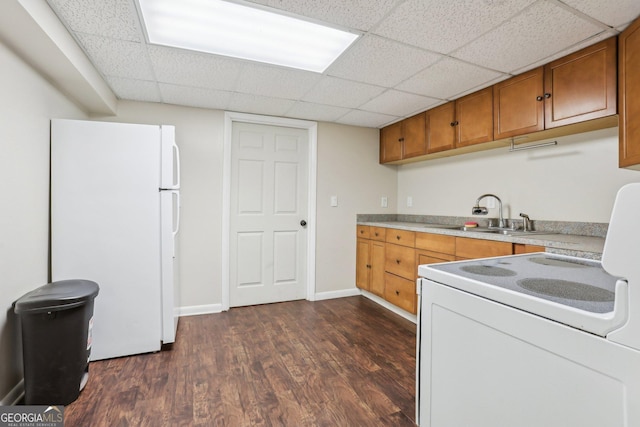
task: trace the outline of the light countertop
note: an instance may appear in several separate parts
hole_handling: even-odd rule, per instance
[[[522,244],[545,246],[546,252],[599,260],[603,251],[605,239],[600,237],[587,236],[547,232],[533,233],[529,235],[520,234],[516,235],[507,235],[460,230],[438,227],[438,224],[430,224],[396,221],[376,221],[372,222],[358,221],[358,225],[364,225],[399,229],[412,231],[489,240]]]

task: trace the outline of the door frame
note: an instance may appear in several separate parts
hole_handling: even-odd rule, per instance
[[[307,130],[308,140],[308,198],[307,209],[308,215],[307,224],[307,251],[306,300],[315,301],[316,241],[316,193],[317,185],[316,181],[317,175],[317,122],[287,118],[232,112],[225,112],[224,118],[223,173],[222,249],[222,311],[228,311],[230,307],[230,245],[231,187],[231,163],[232,131],[233,123],[238,122],[295,128]]]

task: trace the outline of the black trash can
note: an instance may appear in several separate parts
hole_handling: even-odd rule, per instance
[[[66,405],[77,399],[88,378],[88,362],[91,350],[91,333],[93,318],[94,300],[99,291],[99,287],[94,281],[80,280],[65,280],[47,284],[24,295],[14,303],[14,312],[20,316],[22,331],[25,399],[25,405]]]

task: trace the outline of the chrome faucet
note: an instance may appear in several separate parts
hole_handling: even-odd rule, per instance
[[[531,228],[531,221],[528,215],[523,213],[520,213],[519,216],[523,218],[523,231],[527,232],[532,231]]]
[[[506,228],[506,223],[503,217],[502,204],[501,200],[498,196],[491,194],[484,194],[479,197],[476,201],[475,205],[472,209],[472,215],[487,215],[489,210],[485,207],[479,205],[480,200],[486,197],[491,197],[495,198],[498,202],[499,206],[499,221],[498,228]]]

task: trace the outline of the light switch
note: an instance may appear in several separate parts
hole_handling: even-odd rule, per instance
[[[335,196],[331,196],[330,201],[330,206],[333,207],[337,207],[338,205],[338,197],[334,195]]]
[[[381,199],[381,207],[386,208],[388,207],[388,200],[387,196],[382,196]]]
[[[487,201],[487,203],[486,207],[492,209],[496,207],[496,201],[494,197],[488,197],[486,201]]]
[[[413,205],[413,201],[412,196],[408,196],[407,199],[407,207],[412,207]]]

